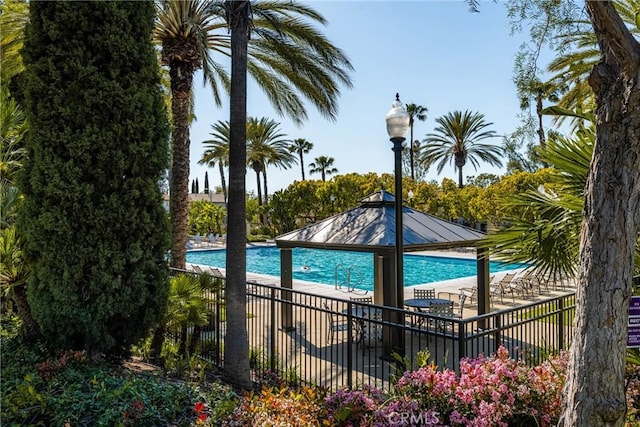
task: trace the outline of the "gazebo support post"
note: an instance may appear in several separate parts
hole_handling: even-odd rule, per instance
[[[381,305],[385,305],[384,283],[391,278],[385,278],[384,273],[384,267],[385,259],[384,255],[378,253],[374,253],[374,283],[373,300],[374,304]],[[388,263],[388,256],[387,261]]]
[[[477,256],[477,283],[478,305],[478,315],[481,315],[490,312],[490,291],[489,287],[490,279],[489,255],[487,249],[478,247],[476,248]],[[483,320],[478,326],[482,328],[484,327]]]
[[[288,290],[291,290],[293,285],[292,262],[292,249],[288,248],[280,248],[281,274],[282,301],[291,301],[292,293]],[[281,305],[281,316],[282,330],[289,332],[295,330],[293,323],[293,308],[292,304],[287,304],[286,302]]]

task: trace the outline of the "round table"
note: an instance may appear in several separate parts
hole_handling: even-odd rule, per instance
[[[405,306],[411,307],[420,310],[424,309],[428,309],[435,305],[453,304],[453,302],[447,299],[435,298],[411,298],[413,299],[408,299],[404,301]]]

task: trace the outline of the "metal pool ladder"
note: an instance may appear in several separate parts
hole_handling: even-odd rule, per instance
[[[353,265],[347,268],[344,264],[337,264],[334,269],[334,285],[335,289],[342,289],[344,286],[348,292],[354,292],[358,286],[362,284],[364,278],[362,274],[356,265]]]

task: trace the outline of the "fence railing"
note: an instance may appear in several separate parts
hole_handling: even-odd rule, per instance
[[[406,368],[414,367],[427,357],[441,367],[458,369],[460,358],[492,354],[501,345],[507,348],[511,356],[532,365],[542,362],[548,355],[567,348],[572,335],[572,327],[576,296],[572,293],[482,315],[461,319],[440,317],[431,314],[361,303],[263,284],[248,282],[247,287],[247,325],[252,371],[256,378],[273,373],[291,382],[312,383],[332,389],[340,387],[367,384],[387,389],[396,375]],[[210,321],[201,335],[200,355],[219,367],[224,367],[224,339],[234,339],[226,336],[226,316],[223,285],[206,294]]]

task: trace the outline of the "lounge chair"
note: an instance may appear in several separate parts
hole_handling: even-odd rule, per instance
[[[490,284],[490,297],[493,301],[496,296],[500,296],[501,304],[504,304],[503,298],[505,293],[511,293],[509,285],[511,281],[516,275],[516,273],[506,273],[496,284]],[[515,304],[515,298],[512,293],[513,300]]]

